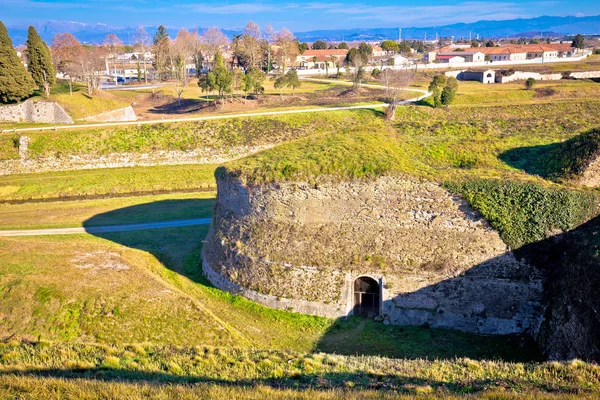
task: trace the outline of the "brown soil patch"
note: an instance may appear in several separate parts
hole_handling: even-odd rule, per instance
[[[266,108],[313,106],[329,106],[341,103],[348,103],[381,100],[385,91],[371,88],[362,88],[358,90],[346,87],[337,87],[310,93],[276,95],[272,94],[255,96],[250,95],[246,98],[241,94],[236,94],[223,100],[209,100],[205,97],[194,99],[184,99],[178,104],[176,97],[159,92],[152,94],[147,93],[138,95],[135,99],[133,107],[139,119],[143,120],[203,115],[217,112],[224,113],[246,112]]]

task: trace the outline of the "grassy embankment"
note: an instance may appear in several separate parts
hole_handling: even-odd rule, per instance
[[[109,92],[101,91],[97,91],[94,95],[89,95],[85,86],[77,84],[73,84],[73,93],[70,95],[68,83],[62,81],[53,87],[51,91],[50,100],[56,101],[59,104],[71,115],[74,120],[78,120],[95,115],[125,107],[130,106],[130,102],[124,101],[113,95]]]

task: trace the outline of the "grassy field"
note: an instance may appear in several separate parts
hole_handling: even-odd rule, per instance
[[[541,81],[536,84],[533,90],[527,90],[522,83],[511,83],[488,85],[475,82],[460,82],[458,94],[452,106],[461,106],[494,105],[535,104],[551,102],[570,101],[579,101],[583,99],[589,99],[596,100],[600,99],[600,83],[587,80],[567,80],[565,81]]]
[[[262,386],[279,390],[289,388],[300,392],[317,388],[342,395],[341,390],[349,390],[351,397],[355,389],[379,390],[381,396],[391,394],[448,396],[466,394],[483,395],[487,392],[496,392],[500,399],[508,398],[516,392],[590,396],[599,394],[598,366],[575,361],[566,363],[508,363],[500,361],[476,361],[465,358],[446,360],[395,360],[382,357],[351,357],[319,353],[307,354],[285,351],[269,351],[215,348],[207,346],[187,348],[137,344],[127,346],[55,345],[48,343],[38,343],[30,345],[6,345],[0,352],[3,359],[3,377],[17,382],[40,377],[62,380],[65,386],[74,380],[108,387],[113,380],[135,384],[173,385],[173,389],[194,390],[184,384],[219,384],[222,391],[254,393],[258,397]]]

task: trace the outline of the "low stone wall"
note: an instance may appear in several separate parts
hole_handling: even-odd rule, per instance
[[[54,157],[30,158],[26,148],[27,136],[20,136],[19,159],[0,160],[0,175],[6,175],[22,173],[34,173],[58,171],[142,166],[197,164],[219,164],[249,155],[272,147],[272,145],[256,146],[241,146],[225,149],[213,149],[207,148],[184,151],[173,150],[169,151],[157,151],[150,153],[112,153],[104,155],[58,155]]]
[[[527,72],[517,71],[511,75],[507,76],[502,76],[496,75],[496,83],[505,83],[517,81],[522,80],[526,80],[530,78],[541,81],[547,81],[560,80],[564,77],[560,73],[554,74],[543,74],[532,72]]]
[[[425,325],[486,334],[509,334],[535,331],[541,308],[542,276],[538,270],[517,260],[493,229],[459,197],[453,195],[436,183],[389,177],[370,182],[349,182],[315,186],[302,182],[247,186],[237,180],[218,179],[218,194],[213,223],[203,250],[204,268],[211,282],[222,289],[243,295],[266,306],[325,316],[342,316],[351,314],[354,307],[354,280],[366,275],[379,282],[381,299],[380,318],[389,323],[404,325]]]
[[[581,72],[573,72],[569,74],[569,77],[576,79],[583,79],[600,78],[600,71],[585,71]]]
[[[0,121],[5,122],[21,122],[44,123],[69,124],[75,123],[68,113],[57,103],[41,101],[28,100],[20,104],[0,106]]]
[[[92,122],[115,122],[132,121],[136,121],[137,119],[135,112],[131,106],[123,108],[106,112],[92,116],[84,118],[85,121]]]

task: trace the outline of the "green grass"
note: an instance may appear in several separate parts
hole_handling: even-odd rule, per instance
[[[139,196],[98,199],[85,199],[74,201],[39,202],[19,204],[0,204],[0,229],[30,229],[76,227],[83,226],[86,220],[86,226],[126,224],[212,217],[216,192],[180,193],[160,195]],[[88,221],[101,214],[106,215],[100,218],[96,217],[93,221]],[[116,211],[111,214],[106,214],[111,211]]]
[[[67,82],[60,82],[52,88],[50,98],[58,103],[71,115],[74,120],[78,120],[105,112],[129,106],[132,103],[123,101],[107,93],[101,91],[93,95],[89,95],[86,88],[81,85],[74,84],[72,96],[69,92],[69,87]]]
[[[63,379],[66,385],[73,380],[90,384],[95,381],[169,385],[182,390],[192,390],[179,385],[213,383],[221,386],[221,393],[226,392],[229,385],[260,393],[262,386],[279,389],[310,390],[321,389],[348,390],[351,397],[354,390],[379,389],[379,395],[389,394],[449,396],[471,395],[484,395],[488,392],[504,392],[509,396],[513,392],[591,396],[600,394],[600,384],[597,365],[580,362],[512,363],[497,361],[476,361],[466,358],[447,360],[397,360],[380,357],[355,357],[319,353],[311,354],[272,350],[267,351],[196,346],[187,348],[144,344],[113,346],[45,343],[21,344],[6,344],[0,351],[3,377],[19,381],[18,377]]]
[[[252,156],[226,164],[227,172],[251,182],[266,182],[276,180],[308,179],[315,181],[322,179],[365,179],[383,175],[405,174],[440,181],[468,178],[506,178],[542,182],[541,178],[519,168],[520,155],[510,163],[505,162],[501,156],[511,150],[558,143],[600,124],[600,101],[586,101],[575,104],[559,103],[487,107],[436,109],[425,107],[402,107],[398,109],[396,122],[392,125],[381,119],[370,123],[368,129],[362,128],[339,130],[335,133],[316,135],[291,142]],[[526,154],[522,154],[526,162],[530,157]]]
[[[30,132],[26,134],[31,140],[29,147],[29,156],[33,158],[42,157],[61,157],[71,155],[103,155],[115,152],[145,153],[163,150],[226,149],[237,146],[252,146],[279,143],[296,138],[307,136],[314,133],[367,125],[377,119],[372,110],[358,110],[308,114],[294,114],[270,117],[236,118],[224,120],[130,126],[82,129],[75,127],[67,130]],[[0,135],[0,159],[18,159],[18,151],[14,143],[15,135]]]
[[[166,192],[206,190],[213,191],[216,187],[213,173],[217,165],[203,164],[201,165],[190,165],[104,169],[59,172],[32,174],[17,174],[0,177],[0,201],[10,201],[41,200],[67,198],[83,198],[92,196],[110,196],[145,194]]]
[[[506,105],[525,104],[535,104],[551,102],[576,101],[583,99],[600,99],[600,84],[587,80],[566,80],[560,81],[538,82],[535,86],[534,90],[526,90],[522,83],[488,84],[483,84],[475,82],[460,82],[458,92],[452,106]]]

